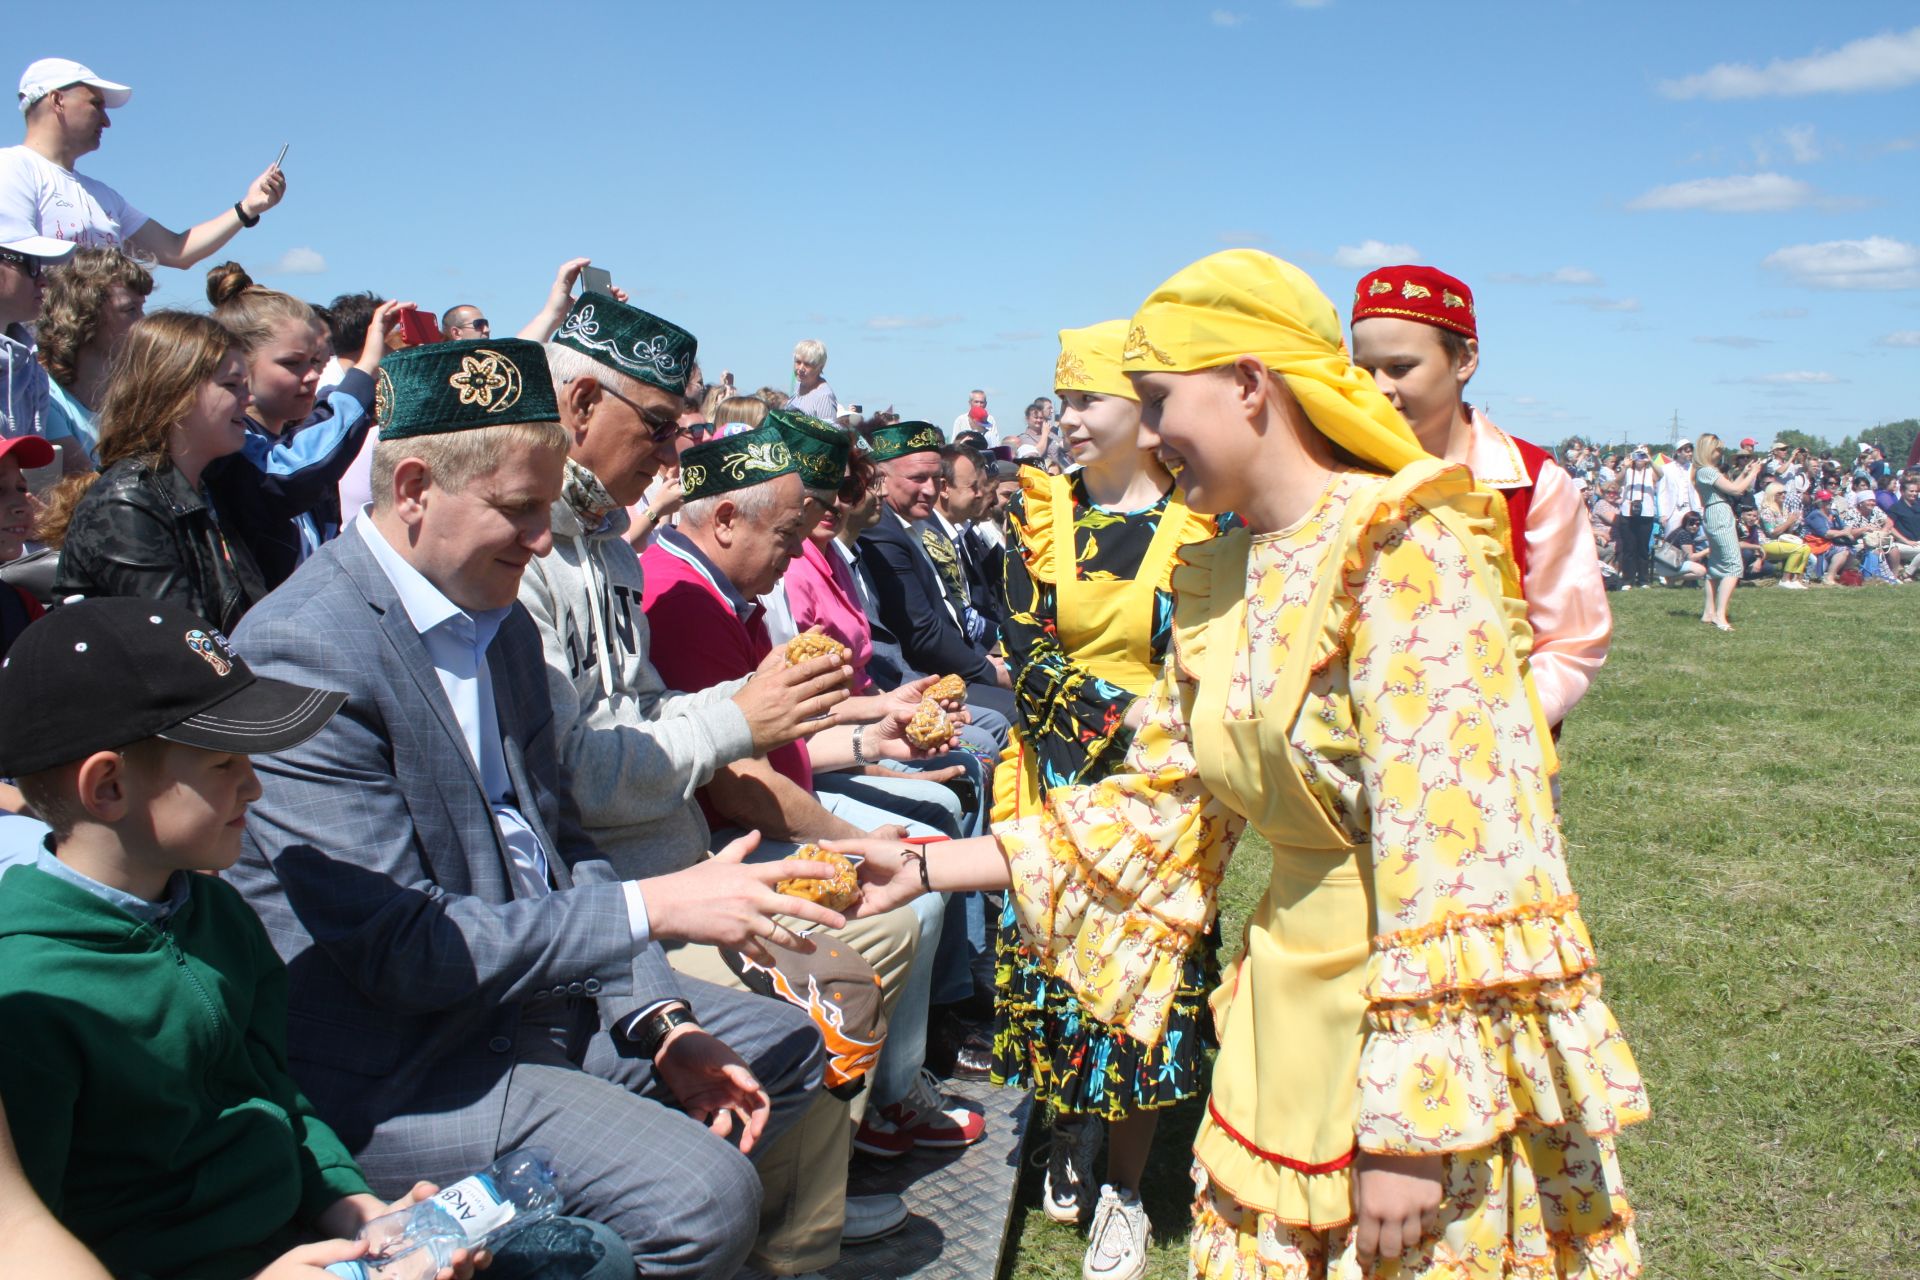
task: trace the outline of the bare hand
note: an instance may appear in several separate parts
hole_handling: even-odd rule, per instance
[[[831,709],[846,698],[852,668],[827,655],[788,668],[782,648],[776,647],[755,673],[731,698],[746,717],[753,739],[755,756],[762,756],[775,749],[831,726]]]
[[[322,1231],[354,1239],[338,1243],[351,1243],[377,1257],[385,1253],[393,1244],[393,1235],[405,1228],[405,1211],[437,1194],[440,1188],[434,1183],[423,1180],[417,1182],[407,1193],[388,1204],[371,1195],[350,1195],[334,1202],[316,1220]],[[447,1265],[437,1273],[436,1280],[470,1280],[476,1270],[490,1266],[492,1259],[490,1251],[462,1248],[454,1252]],[[279,1280],[279,1275],[270,1268],[262,1276]],[[305,1276],[305,1271],[293,1271],[288,1276]],[[277,1266],[291,1258],[289,1253]]]
[[[834,868],[826,863],[788,860],[749,865],[742,860],[759,844],[758,832],[751,832],[718,853],[686,870],[642,882],[650,929],[656,938],[703,943],[738,950],[761,964],[772,964],[773,958],[760,940],[766,939],[793,950],[812,951],[813,941],[773,917],[785,915],[834,929],[845,926],[845,917],[819,904],[777,892],[774,885],[787,878],[831,878]]]
[[[720,1138],[729,1138],[738,1130],[740,1151],[750,1152],[764,1130],[770,1111],[770,1099],[745,1062],[721,1040],[695,1026],[683,1026],[672,1031],[654,1059],[654,1068],[690,1117],[705,1124]]]
[[[661,472],[658,486],[649,498],[648,509],[654,516],[656,525],[662,525],[684,506],[685,494],[680,469],[676,466]]]
[[[1011,674],[1004,660],[996,655],[989,655],[988,659],[994,671],[996,685],[1001,688],[1010,690],[1014,687]]]
[[[253,1275],[249,1280],[337,1280],[325,1268],[331,1264],[360,1258],[367,1250],[366,1241],[335,1239],[299,1246],[287,1252]]]
[[[256,217],[277,205],[283,197],[286,189],[286,178],[279,166],[271,166],[254,180],[240,202],[241,206],[250,217]]]
[[[388,349],[392,334],[399,324],[403,312],[417,310],[417,303],[410,301],[387,301],[376,307],[369,322],[361,357],[353,365],[369,373],[377,369]]]
[[[1442,1196],[1443,1158],[1439,1156],[1389,1156],[1360,1152],[1354,1166],[1355,1243],[1362,1267],[1370,1266],[1375,1259],[1394,1259],[1433,1233]]]
[[[860,896],[851,913],[856,918],[866,918],[895,909],[923,895],[924,890],[917,861],[904,855],[910,852],[919,853],[895,839],[870,838],[822,842],[825,847],[846,855],[858,855],[862,860],[858,866]]]

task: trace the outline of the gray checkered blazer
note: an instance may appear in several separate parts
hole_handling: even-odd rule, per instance
[[[680,993],[657,943],[635,956],[619,878],[584,835],[561,775],[539,635],[524,608],[515,605],[488,652],[508,772],[521,808],[551,853],[556,893],[516,901],[487,797],[437,674],[394,589],[358,533],[349,526],[249,613],[232,640],[257,674],[348,692],[347,705],[319,735],[296,749],[254,758],[265,793],[250,811],[241,861],[226,875],[256,908],[290,973],[289,1055],[292,1072],[318,1110],[356,1151],[384,1124],[404,1116],[409,1142],[490,1145],[498,1131],[512,1044],[526,1002],[540,1000],[539,1018],[563,1017],[577,1046],[600,1026]],[[476,1128],[476,1133],[419,1132],[423,1123]]]

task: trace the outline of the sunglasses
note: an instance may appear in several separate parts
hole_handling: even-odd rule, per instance
[[[44,264],[40,258],[10,250],[0,249],[0,262],[14,267],[22,272],[28,279],[37,280],[41,278]]]

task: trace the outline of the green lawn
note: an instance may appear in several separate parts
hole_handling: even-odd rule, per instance
[[[1732,636],[1701,626],[1698,591],[1654,590],[1615,596],[1616,645],[1596,687],[1574,713],[1563,739],[1564,820],[1575,882],[1598,946],[1610,1003],[1637,1052],[1656,1115],[1624,1137],[1621,1157],[1650,1277],[1920,1277],[1920,722],[1912,672],[1920,587],[1787,592],[1742,588],[1734,596]],[[1184,1277],[1191,1137],[1199,1116],[1192,1105],[1164,1120],[1145,1194],[1158,1242],[1152,1277]],[[1023,1178],[1012,1280],[1078,1277],[1083,1234],[1048,1222],[1038,1208],[1039,1172]],[[1264,850],[1250,842],[1236,856],[1225,897],[1230,939],[1262,889]]]

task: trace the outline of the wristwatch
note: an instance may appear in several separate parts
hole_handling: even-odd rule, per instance
[[[628,1039],[635,1047],[638,1056],[651,1060],[657,1055],[668,1036],[678,1026],[689,1024],[697,1027],[699,1024],[689,1005],[682,1001],[676,1001],[646,1015],[630,1025],[626,1033]]]
[[[863,751],[862,737],[865,725],[861,725],[854,728],[851,739],[852,751],[855,764],[861,767],[874,763],[866,757]]]
[[[244,210],[242,202],[236,201],[233,208],[242,226],[246,228],[257,226],[261,219],[259,215],[250,215]]]

